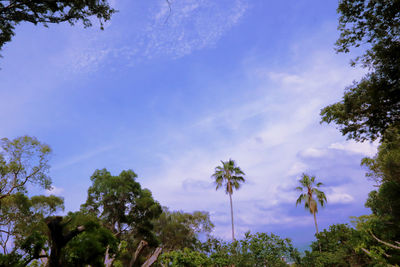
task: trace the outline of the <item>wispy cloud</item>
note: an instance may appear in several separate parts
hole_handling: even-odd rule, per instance
[[[90,159],[98,155],[111,150],[116,147],[112,145],[108,145],[106,146],[97,148],[79,155],[76,155],[57,163],[52,166],[52,170],[59,170],[82,162]]]
[[[224,34],[240,21],[248,8],[248,3],[244,0],[223,0],[219,1],[207,0],[187,0],[171,1],[159,0],[151,3],[147,8],[142,7],[141,12],[134,12],[137,8],[134,3],[127,5],[121,6],[120,14],[116,14],[115,17],[121,16],[128,17],[128,10],[133,10],[128,20],[112,22],[110,26],[103,32],[94,31],[84,32],[85,38],[75,38],[76,45],[71,46],[67,53],[65,60],[68,60],[72,71],[80,72],[95,71],[112,59],[128,65],[133,65],[150,59],[165,58],[178,58],[188,55],[195,51],[214,46]]]
[[[367,142],[359,143],[361,142],[356,142],[352,140],[349,140],[351,141],[332,143],[329,147],[330,149],[334,149],[341,150],[351,153],[360,154],[366,156],[371,157],[376,154],[378,145],[379,145],[378,141],[372,142],[374,143]]]
[[[333,148],[331,144],[343,138],[333,129],[319,124],[319,112],[322,107],[332,102],[340,88],[344,88],[360,72],[344,68],[328,53],[324,54],[319,52],[309,58],[310,65],[303,65],[290,72],[278,72],[266,69],[253,68],[255,75],[248,76],[259,81],[257,98],[245,101],[240,105],[216,110],[183,129],[167,134],[167,138],[174,148],[173,152],[163,154],[162,158],[164,163],[153,179],[145,185],[152,189],[157,198],[162,200],[167,206],[189,210],[202,209],[211,211],[212,218],[220,229],[215,232],[224,236],[229,234],[229,224],[223,224],[223,220],[229,220],[228,198],[222,191],[217,193],[211,185],[213,181],[210,177],[220,160],[235,159],[247,175],[247,182],[240,191],[234,193],[234,204],[237,215],[237,230],[242,233],[250,229],[258,229],[276,224],[289,225],[299,221],[299,215],[281,211],[284,205],[289,205],[293,211],[296,198],[294,188],[301,173],[316,169],[315,162],[302,160],[306,158],[316,160],[332,157]],[[353,205],[356,199],[370,190],[368,185],[356,179],[345,182],[359,186],[356,194],[346,191],[338,185],[330,188],[329,182],[338,178],[331,177],[325,181],[329,200],[331,204]],[[208,141],[195,146],[190,138],[200,135]],[[331,164],[325,171],[340,168],[330,159]],[[340,157],[347,157],[344,148],[340,152]],[[304,224],[312,224],[312,219],[306,219]],[[246,65],[247,71],[253,67]],[[367,153],[374,153],[371,148]],[[336,153],[339,146],[335,145]],[[361,203],[365,199],[358,199]],[[356,151],[365,151],[364,148]]]

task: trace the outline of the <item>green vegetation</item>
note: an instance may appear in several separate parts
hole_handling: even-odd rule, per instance
[[[324,108],[321,112],[323,122],[334,123],[339,126],[341,132],[349,138],[357,140],[373,140],[382,136],[389,127],[399,127],[400,113],[400,50],[399,35],[400,19],[399,15],[400,7],[397,1],[391,0],[387,1],[381,0],[340,0],[338,10],[340,15],[338,28],[340,32],[340,37],[337,41],[336,46],[338,52],[349,52],[350,48],[362,46],[367,48],[364,54],[354,60],[353,64],[359,64],[370,71],[361,80],[349,86],[345,91],[343,99],[339,102]]]
[[[86,27],[92,26],[91,18],[96,17],[100,23],[102,29],[103,27],[103,23],[111,18],[112,14],[116,12],[115,10],[111,8],[107,0],[65,0],[49,1],[44,0],[38,1],[16,0],[8,0],[4,1],[0,1],[0,50],[2,49],[5,43],[11,41],[13,35],[15,35],[15,27],[22,22],[29,22],[35,24],[35,25],[40,24],[46,27],[50,24],[67,22],[73,25],[80,22]]]
[[[362,165],[367,168],[367,177],[377,182],[377,189],[370,193],[365,205],[371,209],[372,214],[353,218],[354,228],[344,224],[335,224],[319,233],[316,217],[319,205],[324,206],[327,200],[314,176],[303,174],[296,189],[302,192],[296,201],[297,205],[304,202],[305,208],[314,216],[316,231],[316,240],[302,258],[289,239],[283,239],[273,234],[247,232],[242,239],[235,241],[232,199],[233,189],[238,189],[245,181],[243,171],[231,159],[216,167],[213,176],[217,189],[223,187],[230,200],[232,228],[232,242],[225,242],[210,235],[214,227],[208,212],[198,211],[191,213],[169,210],[154,199],[150,190],[142,188],[134,171],[126,170],[115,176],[105,169],[95,171],[90,178],[92,184],[89,188],[86,202],[82,204],[80,211],[68,213],[64,216],[57,216],[64,208],[64,199],[54,196],[28,196],[27,185],[33,184],[46,189],[51,188],[48,162],[51,151],[50,147],[33,137],[25,136],[10,140],[6,138],[1,140],[0,165],[0,266],[226,266],[399,266],[400,258],[400,56],[399,30],[400,26],[400,5],[398,1],[340,0],[338,9],[340,37],[337,43],[337,52],[349,52],[350,48],[368,44],[365,54],[355,60],[353,64],[359,64],[371,70],[366,76],[346,89],[342,101],[324,108],[321,112],[323,122],[334,122],[347,137],[359,141],[380,141],[378,152],[374,157],[362,159]],[[89,16],[95,15],[102,21],[107,21],[114,12],[105,1],[0,1],[0,48],[11,39],[16,25],[24,20],[37,24],[83,21],[85,26],[90,26]]]

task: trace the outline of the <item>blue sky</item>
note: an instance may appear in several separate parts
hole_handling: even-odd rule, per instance
[[[4,47],[0,61],[0,136],[11,138],[29,134],[50,145],[54,151],[51,162],[54,193],[64,197],[67,210],[77,210],[85,200],[90,176],[95,169],[106,168],[116,175],[124,169],[133,169],[139,176],[140,183],[151,190],[158,201],[171,209],[188,211],[201,210],[209,211],[216,226],[213,234],[228,239],[230,235],[229,201],[223,191],[216,191],[210,177],[220,160],[234,159],[246,174],[247,183],[233,195],[236,228],[239,237],[247,230],[272,232],[291,239],[300,247],[314,239],[313,217],[301,207],[295,208],[297,193],[293,190],[302,172],[313,174],[326,185],[324,189],[328,197],[328,205],[317,214],[321,229],[335,223],[350,222],[349,217],[369,213],[364,204],[368,193],[374,186],[364,176],[365,171],[360,165],[361,158],[375,154],[377,144],[348,142],[332,125],[320,125],[320,108],[339,100],[345,87],[362,76],[365,70],[348,67],[349,60],[356,55],[335,54],[334,43],[338,36],[336,7],[338,1],[194,0],[171,0],[171,15],[165,0],[143,1],[113,0],[112,4],[118,11],[102,32],[96,23],[93,28],[84,29],[78,25],[52,25],[48,28],[22,24],[17,27],[14,39]]]

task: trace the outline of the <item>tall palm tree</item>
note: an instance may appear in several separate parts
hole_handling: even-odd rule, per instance
[[[230,159],[227,162],[221,161],[222,165],[215,168],[215,172],[211,177],[215,178],[216,190],[217,190],[223,186],[225,187],[225,192],[229,195],[230,201],[231,214],[232,232],[232,237],[233,241],[235,240],[234,235],[234,223],[233,214],[232,197],[233,189],[239,190],[241,183],[245,182],[244,176],[244,172],[237,166],[234,160]]]
[[[316,214],[318,211],[318,202],[322,208],[324,207],[327,200],[324,192],[320,191],[318,188],[323,185],[321,182],[315,183],[315,176],[310,176],[303,173],[301,178],[298,182],[302,185],[297,187],[296,186],[296,190],[302,192],[298,198],[296,202],[296,206],[304,201],[306,209],[310,211],[311,215],[313,213],[316,230],[317,235],[318,233],[318,227],[317,223]]]

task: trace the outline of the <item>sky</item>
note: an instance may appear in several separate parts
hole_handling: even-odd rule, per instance
[[[78,24],[72,27],[68,24],[52,25],[48,28],[26,24],[18,25],[12,41],[1,50],[0,67],[0,137],[13,138],[24,135],[34,136],[53,148],[50,174],[53,181],[53,190],[49,192],[33,188],[29,191],[39,194],[54,194],[64,197],[66,211],[76,211],[86,199],[91,174],[97,169],[106,168],[114,175],[131,168],[137,173],[142,186],[151,190],[155,199],[172,210],[194,211],[201,210],[209,212],[215,225],[214,235],[229,240],[231,231],[229,199],[223,190],[216,191],[211,176],[221,160],[234,159],[246,175],[246,182],[239,191],[232,193],[236,235],[240,238],[246,232],[270,232],[292,239],[296,246],[303,247],[313,241],[315,231],[313,217],[302,207],[296,207],[295,202],[299,193],[294,190],[302,173],[314,174],[324,185],[323,190],[327,195],[328,205],[317,214],[319,228],[323,229],[334,223],[350,223],[351,217],[370,213],[364,204],[374,184],[365,177],[365,169],[359,165],[361,158],[375,155],[377,144],[348,142],[333,125],[320,124],[320,109],[340,100],[346,87],[363,76],[366,70],[349,67],[349,61],[357,54],[336,54],[334,44],[338,37],[336,8],[337,0],[295,0],[276,1],[264,0],[171,0],[171,13],[165,0],[111,0],[112,6],[118,10],[102,31],[95,20],[93,27],[85,29]]]

